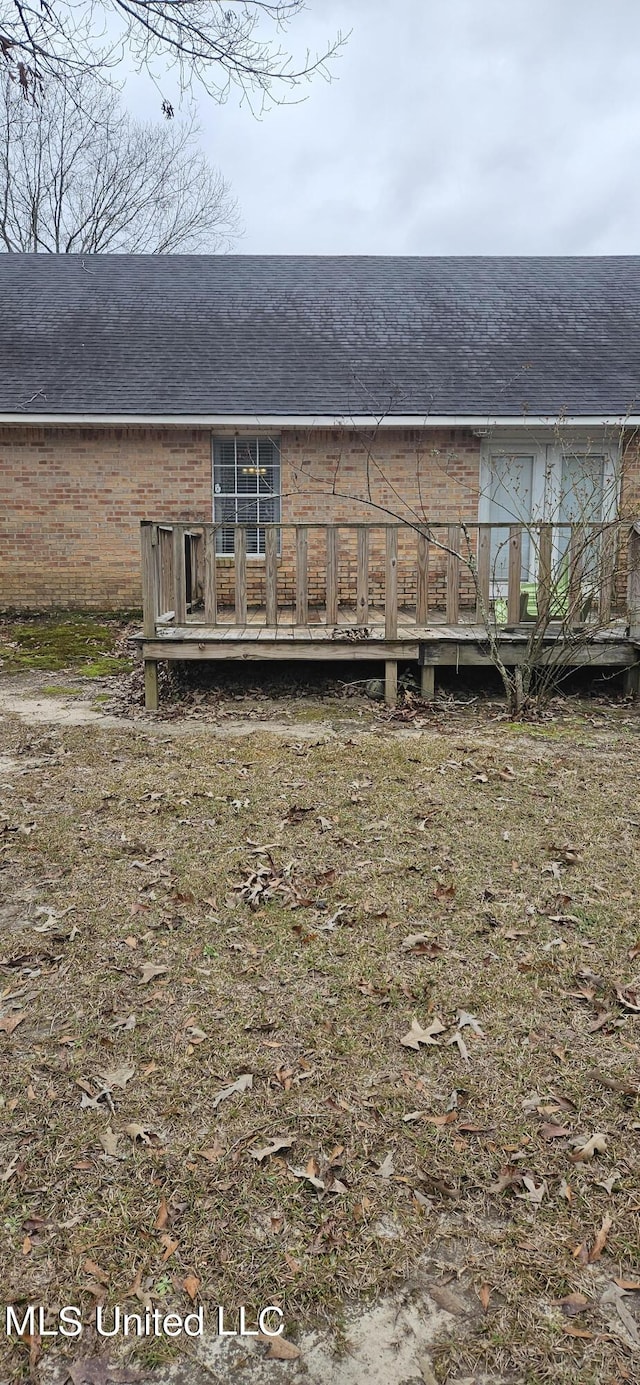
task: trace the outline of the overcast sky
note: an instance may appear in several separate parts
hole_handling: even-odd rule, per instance
[[[353,31],[342,55],[333,62],[334,82],[313,81],[302,104],[273,109],[257,122],[233,94],[222,108],[200,96],[198,104],[205,150],[230,181],[239,203],[246,233],[235,249],[245,253],[393,253],[397,254],[640,253],[640,5],[637,0],[379,0],[308,0],[308,10],[291,25],[290,42],[296,51],[319,48],[340,29]],[[131,106],[138,111],[145,97],[142,79],[126,86]]]

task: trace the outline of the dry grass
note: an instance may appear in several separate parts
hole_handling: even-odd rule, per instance
[[[603,1085],[595,1070],[638,1087],[638,1018],[614,991],[638,978],[637,853],[637,716],[610,713],[528,730],[466,718],[403,739],[382,724],[314,745],[257,734],[247,740],[215,739],[199,728],[187,739],[150,739],[143,729],[28,732],[15,721],[4,722],[0,752],[12,758],[0,804],[0,895],[3,1013],[26,1015],[10,1036],[2,1033],[2,1275],[5,1300],[92,1305],[98,1295],[136,1308],[135,1292],[186,1311],[186,1277],[198,1278],[198,1302],[284,1305],[291,1337],[307,1319],[336,1323],[346,1299],[380,1293],[410,1277],[435,1244],[454,1247],[460,1283],[479,1293],[477,1317],[436,1353],[440,1380],[483,1368],[531,1381],[610,1382],[635,1379],[628,1328],[598,1301],[614,1277],[635,1279],[638,1241],[638,1102]],[[607,1148],[589,1163],[572,1163],[570,1135],[545,1139],[545,1122],[584,1137],[604,1132]],[[415,1016],[425,1027],[437,1015],[446,1027],[436,1044],[415,1052],[399,1044]],[[80,1100],[103,1086],[97,1075],[129,1064],[135,1074],[89,1109]],[[345,1190],[319,1192],[292,1172],[312,1160],[327,1187],[337,1178]],[[27,1350],[3,1344],[11,1379],[28,1378]],[[296,1140],[290,1149],[258,1163],[249,1152],[278,1136]],[[237,888],[262,866],[267,890],[250,905]],[[484,1039],[468,1024],[461,1032],[469,1058],[451,1040],[463,1010],[477,1017]],[[166,1341],[140,1344],[136,1359],[152,1363],[172,1350]],[[215,1096],[245,1072],[254,1086],[213,1106]],[[577,1290],[588,1300],[577,1316],[565,1316],[558,1300]],[[605,1217],[612,1222],[601,1258],[586,1262]],[[434,943],[421,954],[403,950],[403,939],[418,932]],[[525,1177],[545,1186],[540,1206],[531,1203]],[[140,970],[147,961],[167,969],[144,985]],[[130,1122],[144,1126],[148,1144],[124,1133]],[[515,1179],[503,1192],[490,1191],[506,1169]],[[111,1155],[99,1139],[109,1130],[119,1136]],[[392,1177],[375,1172],[391,1152]],[[532,1091],[541,1110],[522,1109]]]

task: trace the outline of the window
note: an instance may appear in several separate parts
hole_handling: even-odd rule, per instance
[[[247,554],[255,556],[265,553],[265,533],[263,524],[280,520],[280,448],[277,440],[265,437],[237,437],[213,439],[214,521],[222,526],[216,533],[216,552],[221,555],[234,556],[234,523],[247,524]]]

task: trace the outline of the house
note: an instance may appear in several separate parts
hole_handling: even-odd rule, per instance
[[[388,556],[381,525],[401,524],[392,578],[400,610],[419,600],[420,570],[415,551],[416,525],[525,525],[518,545],[519,578],[535,583],[537,570],[528,526],[553,521],[556,549],[572,522],[604,523],[640,514],[640,257],[543,258],[208,256],[6,256],[0,258],[0,605],[5,608],[139,608],[141,601],[139,522],[193,525],[215,522],[216,603],[221,611],[238,597],[238,564],[242,563],[242,611],[267,605],[269,571],[277,588],[275,612],[296,606],[296,526],[304,528],[305,610],[328,607],[325,525],[351,526],[334,564],[337,603],[357,602],[358,564],[366,561],[365,613],[384,600]],[[445,606],[451,552],[435,544],[423,609]],[[508,581],[509,548],[491,532],[492,595]],[[196,551],[185,597],[194,610],[203,588]],[[461,573],[454,611],[476,601],[468,573]]]

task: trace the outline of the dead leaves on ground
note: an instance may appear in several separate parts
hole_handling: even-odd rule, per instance
[[[253,1075],[248,1073],[243,1073],[237,1078],[235,1082],[220,1090],[211,1100],[211,1109],[216,1110],[221,1103],[235,1094],[241,1094],[253,1088]]]
[[[308,1185],[322,1197],[328,1194],[337,1195],[345,1194],[348,1190],[346,1184],[336,1176],[335,1169],[341,1167],[343,1150],[340,1146],[328,1160],[321,1160],[314,1156],[309,1159],[304,1167],[287,1166],[291,1174]]]
[[[598,1132],[586,1140],[581,1137],[577,1137],[577,1141],[572,1142],[577,1143],[577,1147],[569,1157],[573,1163],[583,1163],[591,1161],[596,1153],[602,1153],[606,1151],[607,1147],[607,1138],[606,1134]]]
[[[404,1047],[420,1052],[420,1045],[441,1047],[440,1038],[449,1027],[437,1014],[425,1029],[414,1016],[408,1032],[399,1038],[399,1042]],[[452,1035],[445,1040],[447,1046],[455,1045],[464,1061],[469,1061],[469,1051],[462,1035],[462,1029],[469,1027],[474,1035],[484,1041],[485,1035],[475,1016],[461,1009],[458,1013],[457,1025]]]
[[[295,1138],[280,1137],[276,1137],[267,1145],[261,1148],[249,1150],[250,1156],[258,1162],[261,1163],[266,1159],[282,1150],[291,1148],[295,1141]]]
[[[398,1040],[403,1046],[419,1052],[420,1045],[437,1045],[437,1036],[445,1032],[447,1026],[436,1016],[427,1028],[422,1027],[416,1018],[413,1019],[409,1031]]]
[[[0,1033],[4,1033],[8,1037],[12,1036],[17,1028],[27,1017],[27,1012],[23,1011],[16,1014],[3,1017],[0,1021]]]
[[[141,977],[138,985],[145,985],[149,983],[153,980],[167,972],[168,968],[166,965],[157,965],[150,962],[146,962],[140,966]]]

